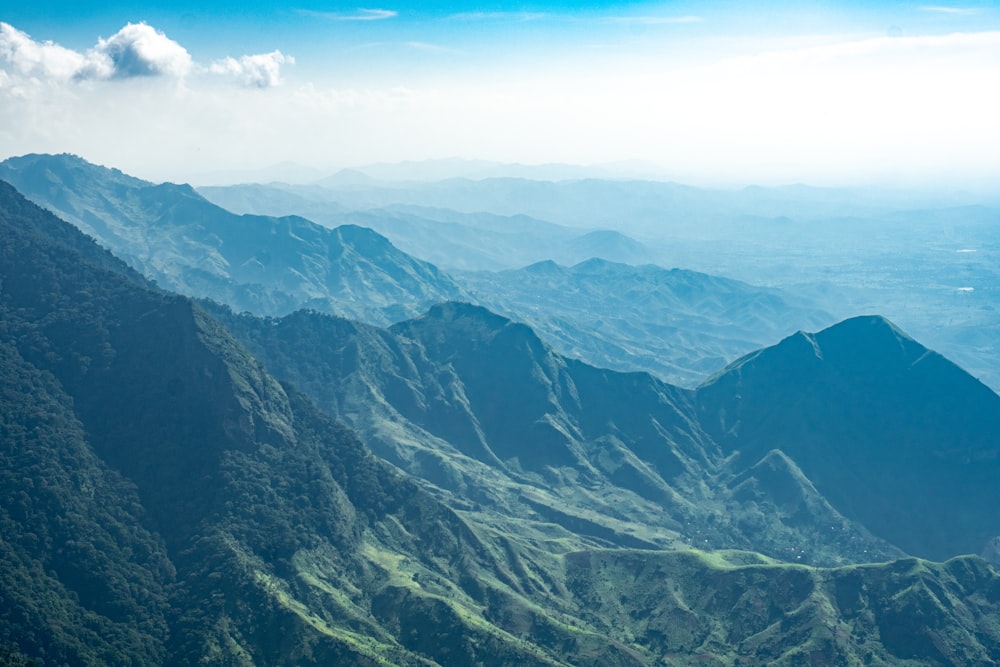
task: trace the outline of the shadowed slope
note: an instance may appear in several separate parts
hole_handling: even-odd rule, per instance
[[[771,347],[741,359],[705,383],[697,392],[702,423],[726,451],[738,453],[745,466],[771,449],[779,449],[794,460],[837,509],[909,552],[934,559],[981,551],[987,540],[1000,533],[1000,523],[991,509],[1000,503],[1000,489],[994,482],[1000,472],[1000,397],[937,353],[928,350],[881,317],[857,317],[813,335],[800,332]]]

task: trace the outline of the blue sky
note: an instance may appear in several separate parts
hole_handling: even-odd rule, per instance
[[[0,2],[0,157],[30,152],[71,152],[155,180],[197,180],[198,174],[291,161],[330,170],[373,162],[455,157],[529,163],[564,162],[591,164],[629,160],[652,162],[680,181],[724,184],[806,182],[825,184],[871,183],[987,187],[1000,179],[1000,16],[993,4],[816,2],[794,3],[686,2],[591,3],[543,2],[481,4],[374,2],[174,2],[167,6],[124,2]]]

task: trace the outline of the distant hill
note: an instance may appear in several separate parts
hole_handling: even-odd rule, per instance
[[[313,205],[344,224],[328,229],[301,218],[235,215],[206,201],[186,185],[153,185],[70,156],[35,156],[10,159],[0,164],[0,174],[11,175],[24,194],[64,216],[164,288],[225,303],[236,310],[265,315],[282,315],[304,307],[383,326],[418,315],[435,302],[457,299],[475,301],[531,324],[562,353],[620,370],[647,370],[667,380],[692,386],[726,362],[793,330],[829,324],[833,318],[807,304],[795,305],[789,295],[697,273],[588,261],[544,279],[531,269],[490,274],[462,274],[461,285],[434,266],[402,252],[368,226],[406,238],[415,250],[458,264],[473,256],[502,266],[524,255],[588,260],[593,256],[636,262],[649,257],[643,245],[618,232],[600,231],[584,233],[523,216],[501,216],[405,207],[349,214],[328,203],[315,203],[281,187],[221,188],[251,207],[308,212]]]
[[[450,178],[460,178],[479,179],[501,177],[517,177],[557,181],[589,177],[618,178],[637,173],[650,174],[659,171],[655,166],[637,161],[633,162],[588,166],[555,163],[539,164],[504,163],[479,160],[447,158],[393,163],[379,163],[363,165],[356,168],[343,170],[329,178],[317,182],[321,184],[328,185],[343,183],[342,173],[364,174],[372,180],[391,181],[435,181]]]
[[[937,353],[925,348],[880,316],[853,318],[815,334],[796,333],[774,346],[746,356],[703,384],[696,393],[701,422],[727,454],[738,454],[738,461],[752,461],[770,450],[779,450],[794,460],[837,509],[913,555],[939,559],[959,553],[979,553],[1000,528],[997,518],[983,508],[1000,506],[1000,488],[992,482],[1000,473],[1000,396]]]
[[[159,285],[185,294],[211,298],[241,310],[276,315],[307,307],[385,325],[413,315],[435,302],[464,295],[462,289],[434,266],[410,257],[370,230],[349,225],[331,230],[298,217],[237,216],[208,202],[187,185],[150,184],[71,156],[30,155],[0,162],[0,178],[7,179],[29,198],[73,223]]]
[[[1000,390],[1000,359],[996,248],[999,239],[998,210],[969,195],[875,189],[818,188],[799,185],[735,190],[695,188],[667,182],[590,179],[543,181],[521,178],[457,179],[428,182],[356,183],[326,187],[290,187],[286,190],[311,201],[310,216],[321,215],[323,207],[378,212],[366,225],[380,230],[406,251],[450,270],[507,270],[550,259],[568,267],[594,256],[629,264],[653,263],[665,267],[679,267],[784,290],[807,298],[839,319],[873,311],[886,316],[993,387]],[[614,230],[643,245],[644,255],[610,256],[619,244],[580,256],[569,251],[567,242],[524,233],[525,244],[515,237],[482,231],[478,237],[459,225],[439,226],[432,221],[463,223],[487,213],[496,220],[524,217],[577,231],[577,238],[596,230]],[[793,328],[814,329],[816,325],[792,323]],[[299,212],[288,208],[257,213]],[[441,210],[449,210],[452,217],[444,221]]]

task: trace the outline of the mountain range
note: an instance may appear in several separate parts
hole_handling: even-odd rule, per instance
[[[463,290],[437,268],[401,252],[381,236],[366,228],[346,225],[331,230],[298,217],[237,216],[210,203],[186,185],[152,184],[71,156],[32,155],[5,160],[0,166],[0,177],[9,181],[28,197],[55,212],[96,239],[142,273],[165,288],[230,304],[234,308],[265,314],[286,314],[300,308],[311,308],[385,324],[416,314],[434,302],[464,296]]]
[[[957,362],[996,390],[1000,388],[1000,322],[997,300],[1000,213],[994,198],[926,191],[794,186],[708,189],[647,180],[611,180],[581,176],[575,180],[543,181],[526,178],[451,178],[433,181],[378,181],[371,178],[320,181],[307,186],[247,185],[202,190],[207,197],[241,212],[276,214],[298,213],[327,225],[343,224],[356,216],[355,223],[377,229],[404,250],[448,270],[509,270],[548,260],[570,267],[585,260],[568,240],[594,234],[586,252],[613,262],[677,267],[784,290],[835,316],[826,324],[858,314],[882,314]],[[555,236],[541,234],[552,228],[535,222],[539,233],[505,234],[506,225],[528,220],[543,221],[561,231]],[[791,321],[789,331],[813,328],[813,323]],[[493,224],[484,231],[479,221]]]
[[[632,266],[596,258],[568,267],[545,261],[515,271],[454,273],[457,278],[484,306],[530,325],[561,353],[604,367],[626,371],[646,371],[674,383],[692,387],[731,360],[801,329],[831,325],[836,319],[810,301],[780,290],[754,286],[743,282],[683,269],[664,269],[651,264]]]
[[[813,334],[797,333],[731,364],[695,389],[677,387],[646,374],[608,371],[557,353],[530,327],[476,305],[450,301],[384,328],[311,310],[266,318],[164,291],[70,226],[0,183],[0,398],[2,405],[0,536],[0,656],[15,664],[355,664],[364,665],[923,664],[988,665],[1000,660],[1000,574],[977,554],[1000,533],[995,514],[1000,396],[878,316],[853,318]]]
[[[446,270],[491,270],[514,269],[542,261],[555,261],[571,265],[595,257],[631,264],[649,262],[655,257],[650,248],[623,233],[608,229],[582,229],[550,222],[523,214],[498,214],[485,211],[457,211],[453,209],[398,203],[362,208],[364,202],[353,202],[354,208],[337,202],[338,191],[317,186],[292,188],[281,184],[245,184],[232,186],[202,187],[197,191],[214,203],[234,212],[248,214],[279,215],[297,214],[331,227],[343,224],[357,224],[379,231],[405,252],[429,261]]]
[[[235,215],[210,203],[184,185],[150,184],[72,156],[32,155],[0,162],[0,176],[7,177],[32,200],[64,217],[161,286],[260,315],[283,315],[301,307],[384,326],[418,315],[435,302],[457,299],[475,302],[534,326],[559,352],[614,369],[649,371],[668,381],[693,386],[724,363],[798,329],[832,324],[834,318],[810,301],[773,288],[763,288],[702,273],[633,265],[648,261],[649,253],[638,243],[613,230],[582,232],[527,217],[396,207],[366,211],[347,211],[325,201],[309,202],[280,189],[226,188],[217,191],[236,197],[234,204],[257,210],[314,215],[330,229],[293,216]],[[479,266],[474,257],[488,254],[504,267],[527,256],[546,261],[515,270],[445,273],[424,260],[449,260],[448,265]],[[419,260],[393,245],[401,239],[421,253]],[[572,268],[555,267],[551,258],[573,261]],[[391,242],[371,229],[390,233]]]

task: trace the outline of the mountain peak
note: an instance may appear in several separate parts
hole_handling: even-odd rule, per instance
[[[395,333],[421,340],[435,350],[452,353],[465,353],[492,349],[491,354],[502,354],[501,350],[513,347],[531,349],[533,354],[544,355],[551,351],[531,327],[495,313],[481,306],[459,301],[448,301],[432,306],[424,316],[397,324],[389,329]]]
[[[565,270],[561,266],[551,259],[548,259],[531,264],[523,269],[526,272],[535,275],[560,275]]]
[[[895,374],[904,373],[920,360],[930,355],[938,356],[913,339],[886,318],[876,315],[864,315],[850,318],[833,325],[815,334],[799,331],[785,338],[775,345],[749,354],[737,360],[704,382],[704,387],[726,380],[727,376],[743,378],[749,373],[779,373],[785,382],[812,376],[818,364],[826,363],[827,372],[835,371],[839,375],[866,377],[889,373]]]
[[[377,180],[359,169],[346,168],[341,170],[330,176],[319,181],[319,183],[325,187],[369,185]]]
[[[871,342],[880,341],[896,341],[906,343],[916,343],[916,341],[884,316],[874,314],[870,315],[861,315],[849,318],[828,327],[816,335],[827,338],[842,337],[865,339]]]
[[[499,329],[511,324],[511,320],[484,307],[461,301],[449,301],[433,305],[424,317],[418,319],[434,320],[443,323],[457,323],[461,321],[471,321],[486,325],[492,329]]]
[[[593,257],[578,263],[572,267],[573,271],[579,273],[602,273],[617,267],[621,267],[622,264],[610,261],[606,259],[598,257]]]
[[[14,181],[17,173],[15,185],[24,193],[30,197],[32,189],[62,183],[72,183],[77,175],[88,174],[92,177],[97,177],[134,186],[149,185],[149,182],[125,174],[118,169],[94,164],[79,156],[71,153],[51,154],[34,153],[8,158],[0,163],[0,178]]]
[[[859,372],[872,373],[876,368],[881,372],[905,372],[914,364],[927,355],[934,354],[887,319],[876,314],[849,318],[814,335],[815,344],[825,358],[835,363]]]
[[[698,389],[699,411],[706,429],[724,449],[750,460],[776,448],[791,458],[840,512],[912,554],[935,559],[977,550],[997,532],[995,522],[981,518],[963,523],[955,518],[969,513],[967,505],[992,506],[998,501],[990,486],[969,485],[968,480],[995,474],[1000,454],[994,433],[1000,432],[1000,398],[986,386],[937,353],[933,353],[881,316],[854,317],[815,334],[796,333],[778,344],[737,361]]]

